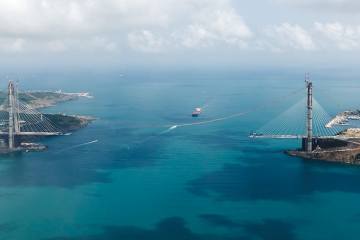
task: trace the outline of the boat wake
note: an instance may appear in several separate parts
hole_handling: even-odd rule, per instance
[[[169,132],[177,128],[178,126],[179,125],[174,125],[165,130],[159,133],[159,135],[161,135]]]
[[[216,122],[228,120],[232,118],[233,118],[244,115],[246,113],[244,112],[240,113],[239,113],[224,117],[217,118],[209,120],[202,121],[198,122],[187,123],[175,125],[174,126],[178,127],[182,127],[198,125],[203,125]]]
[[[97,139],[89,142],[88,142],[80,144],[67,148],[61,150],[55,153],[60,153],[66,151],[73,150],[73,149],[88,145],[93,144],[99,142]]]

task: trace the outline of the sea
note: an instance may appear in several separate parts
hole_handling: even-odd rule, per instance
[[[249,138],[249,134],[260,129],[302,99],[306,94],[303,71],[285,69],[257,70],[132,70],[98,71],[28,72],[17,78],[20,90],[61,90],[65,92],[89,92],[94,97],[61,103],[40,111],[50,113],[60,113],[92,116],[96,118],[91,124],[69,135],[41,139],[40,142],[49,146],[47,151],[0,157],[0,239],[93,240],[199,240],[272,239],[277,240],[310,239],[322,240],[337,239],[360,239],[360,167],[300,159],[285,155],[283,150],[300,148],[300,140]],[[344,110],[360,108],[360,72],[314,70],[311,74],[316,99],[331,117]],[[197,119],[190,115],[195,107],[202,107],[202,113]],[[295,122],[280,118],[279,126],[289,126]],[[305,124],[303,111],[299,111],[299,124]],[[1,89],[6,90],[7,80],[1,80]]]

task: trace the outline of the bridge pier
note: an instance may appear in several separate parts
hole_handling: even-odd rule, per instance
[[[312,137],[310,144],[309,141],[308,137],[304,137],[303,139],[302,137],[302,146],[301,150],[307,152],[311,152],[315,150],[318,145],[319,147],[319,142],[322,140],[317,138]]]
[[[1,146],[5,146],[4,145],[10,150],[13,150],[19,148],[21,144],[21,136],[14,135],[12,139],[12,141],[10,144],[10,139],[9,135],[4,135],[6,136],[1,136],[0,143],[0,149],[1,148],[2,148]]]

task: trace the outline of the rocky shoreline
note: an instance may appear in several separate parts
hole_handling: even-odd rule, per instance
[[[47,118],[58,127],[65,133],[75,131],[77,130],[85,127],[96,119],[96,118],[89,116],[74,115],[58,114],[45,114],[46,119]]]

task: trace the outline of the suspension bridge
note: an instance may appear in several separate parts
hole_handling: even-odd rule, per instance
[[[21,139],[25,137],[32,137],[51,136],[62,135],[63,133],[60,128],[48,119],[45,115],[33,108],[27,103],[20,100],[17,88],[13,81],[9,81],[7,96],[4,101],[0,106],[0,126],[1,148],[5,148],[10,151],[18,149],[21,144]],[[28,94],[30,98],[33,95]]]

